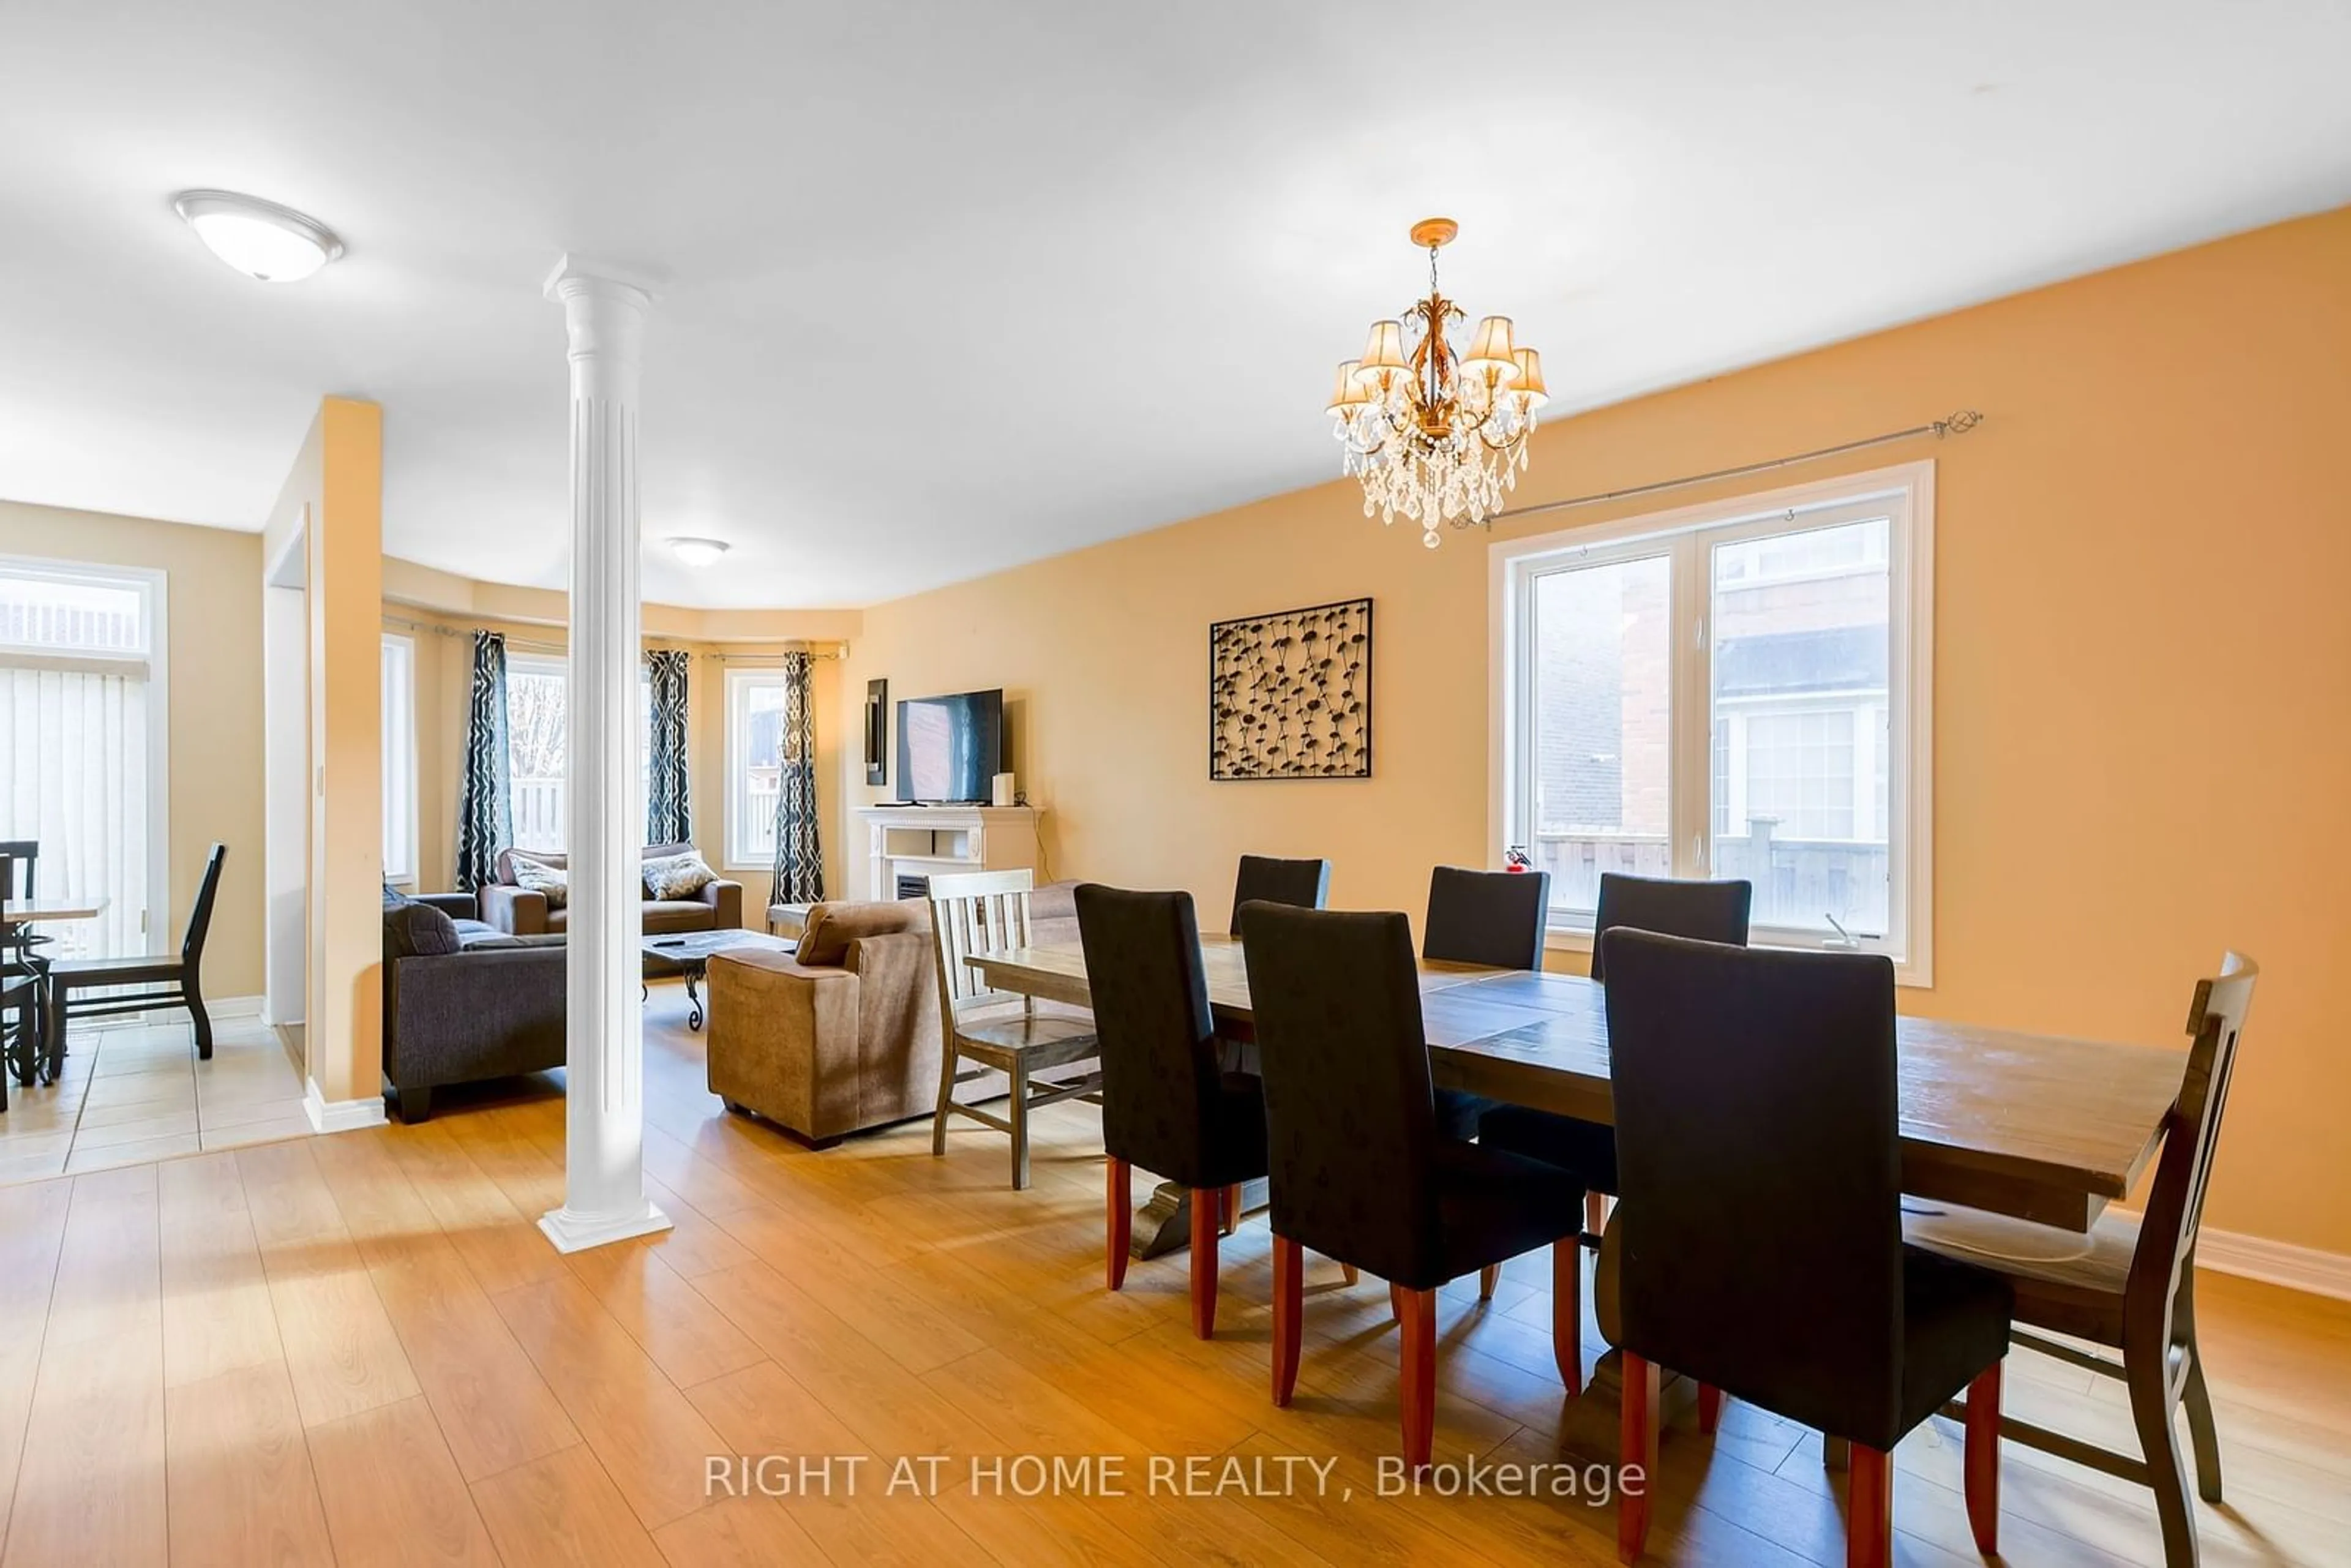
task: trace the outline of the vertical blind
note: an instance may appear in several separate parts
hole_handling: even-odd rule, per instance
[[[142,953],[151,946],[142,924],[149,907],[149,688],[143,664],[94,660],[86,667],[67,659],[9,658],[0,662],[0,838],[38,841],[37,893],[41,904],[106,899],[107,906],[98,920],[50,926],[59,954],[111,956]]]

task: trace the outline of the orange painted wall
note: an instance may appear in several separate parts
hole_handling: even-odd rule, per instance
[[[1946,444],[1892,448],[1714,489],[1721,497],[1930,455],[1938,466],[1936,989],[1904,993],[1916,1011],[1999,1025],[2176,1045],[2192,984],[2233,943],[2265,965],[2208,1212],[2215,1227],[2351,1253],[2351,1174],[2339,1128],[2351,1095],[2351,928],[2340,867],[2351,777],[2351,214],[2340,209],[1559,422],[1543,431],[1521,502],[1599,491],[1817,447],[1976,406],[1984,426]],[[893,697],[998,685],[1008,689],[1020,781],[1042,806],[1051,873],[1195,890],[1206,922],[1222,924],[1238,853],[1329,854],[1335,903],[1418,910],[1432,863],[1488,862],[1488,538],[1473,531],[1425,551],[1415,530],[1364,519],[1353,484],[1332,483],[871,609],[841,680],[842,733],[855,735],[865,680],[887,676]],[[1205,775],[1205,647],[1210,621],[1363,594],[1376,598],[1374,780],[1211,785]],[[1313,388],[1301,388],[1298,441],[1310,451],[1326,441]],[[1579,523],[1711,498],[1696,489],[1657,502],[1572,513]],[[840,799],[867,801],[858,757],[842,758]],[[1503,526],[1496,537],[1561,528],[1559,518]]]

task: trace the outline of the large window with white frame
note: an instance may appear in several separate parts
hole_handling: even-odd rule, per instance
[[[1551,923],[1561,945],[1587,945],[1602,873],[1745,879],[1754,884],[1753,941],[1786,946],[1854,946],[1891,956],[1905,984],[1931,984],[1931,831],[1932,465],[1921,464],[1494,546],[1498,707],[1495,758],[1497,850],[1520,845],[1552,878]]]
[[[786,761],[784,723],[786,676],[779,667],[733,668],[727,672],[726,782],[726,858],[731,867],[758,867],[772,864],[776,848],[776,819],[782,768]]]
[[[560,653],[509,653],[507,673],[508,755],[515,848],[557,853],[565,852],[568,828],[567,729],[568,702],[568,660]],[[639,773],[636,816],[642,822],[649,784],[652,705],[650,677],[641,664],[639,678]]]
[[[403,885],[414,885],[418,873],[418,815],[416,778],[415,643],[409,636],[387,632],[381,637],[381,674],[382,863],[385,882]]]
[[[162,950],[172,935],[168,896],[167,664],[166,581],[161,571],[38,559],[0,558],[0,839],[35,841],[37,904],[95,909],[95,915],[49,926],[49,956],[121,956]]]

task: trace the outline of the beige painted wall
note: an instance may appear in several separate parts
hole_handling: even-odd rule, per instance
[[[322,404],[269,517],[254,571],[257,589],[262,560],[276,560],[307,519],[309,742],[314,792],[310,804],[308,907],[309,960],[306,976],[305,1040],[309,1083],[327,1103],[373,1100],[380,1091],[381,1017],[380,643],[372,625],[381,600],[381,411],[373,404],[329,396]]]
[[[205,951],[206,993],[220,998],[256,997],[263,985],[261,602],[261,544],[254,534],[0,501],[0,554],[162,570],[167,575],[169,861],[168,907],[150,915],[168,929],[167,945],[176,949],[212,842],[230,846]]]
[[[564,594],[474,581],[395,559],[386,560],[384,629],[412,637],[416,646],[420,887],[445,891],[454,882],[458,789],[470,694],[471,632],[478,627],[506,633],[512,652],[560,655],[567,645]],[[862,617],[854,611],[700,611],[650,603],[643,608],[646,646],[682,649],[692,654],[688,690],[689,782],[696,845],[708,863],[744,885],[744,924],[753,929],[763,927],[770,867],[727,864],[725,854],[725,671],[773,663],[781,646],[804,643],[831,653],[857,631]],[[840,659],[820,656],[813,666],[812,685],[818,720],[820,834],[828,888],[841,886],[841,795],[830,787],[840,773]]]
[[[1605,490],[1814,448],[1977,406],[1988,419],[1974,434],[1569,517],[1581,524],[1919,457],[1937,459],[1936,989],[1903,993],[1906,1009],[1954,1019],[2175,1046],[2193,981],[2233,943],[2266,967],[2210,1198],[2216,1227],[2351,1252],[2351,1180],[2340,1155],[2342,1106],[2351,1100],[2351,965],[2335,849],[2351,789],[2351,209],[2169,256],[1554,423],[1541,434],[1521,503]],[[1222,925],[1239,852],[1331,855],[1334,903],[1419,911],[1432,863],[1489,863],[1488,536],[1453,532],[1432,552],[1409,526],[1383,529],[1350,482],[1329,484],[869,610],[841,682],[840,734],[854,734],[865,680],[886,676],[893,697],[1001,685],[1010,699],[1016,769],[1041,806],[1052,873],[1195,890],[1205,924]],[[1365,594],[1375,598],[1375,777],[1367,782],[1210,784],[1206,778],[1204,647],[1212,620]],[[1299,389],[1301,447],[1327,450],[1312,386]],[[1562,528],[1558,517],[1499,528],[1495,538]],[[841,796],[872,798],[844,756]]]

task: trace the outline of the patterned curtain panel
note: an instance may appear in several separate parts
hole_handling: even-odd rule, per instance
[[[475,891],[495,879],[496,854],[512,841],[512,800],[509,768],[506,641],[502,633],[477,630],[475,635],[470,698],[458,816],[455,883],[458,888]]]
[[[810,656],[803,651],[784,655],[785,699],[780,742],[780,767],[776,823],[776,854],[770,904],[815,903],[824,898],[817,812],[814,731]]]
[[[657,650],[647,653],[651,708],[646,844],[658,845],[688,841],[692,838],[687,738],[689,653],[680,650]]]

